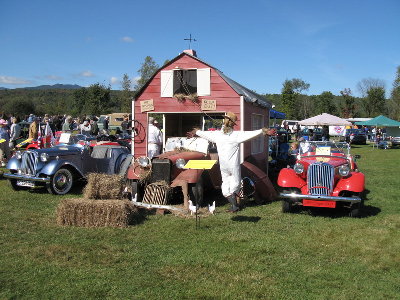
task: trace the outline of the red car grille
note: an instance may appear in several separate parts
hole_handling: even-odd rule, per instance
[[[319,162],[310,165],[308,169],[308,175],[307,173],[308,181],[308,186],[309,194],[314,195],[329,195],[333,192],[334,172],[334,167],[326,163]]]

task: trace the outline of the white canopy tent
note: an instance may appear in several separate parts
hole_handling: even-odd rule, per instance
[[[325,126],[323,125],[332,126],[348,126],[352,125],[352,123],[344,119],[340,118],[336,116],[325,113],[312,117],[298,122],[300,125],[307,126]]]

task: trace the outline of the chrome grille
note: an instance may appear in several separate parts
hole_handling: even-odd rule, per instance
[[[308,179],[308,186],[309,194],[314,195],[329,195],[333,192],[334,171],[334,167],[326,163],[317,162],[309,166],[307,175]]]
[[[22,153],[21,169],[21,173],[27,175],[35,175],[36,173],[38,160],[38,156],[36,152],[26,151]]]

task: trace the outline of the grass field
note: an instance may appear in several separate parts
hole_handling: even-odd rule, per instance
[[[259,299],[400,299],[400,219],[399,186],[400,149],[378,150],[368,146],[358,146],[353,148],[353,154],[362,154],[359,167],[366,175],[368,189],[365,216],[359,219],[350,218],[339,213],[316,213],[282,214],[280,202],[259,206],[249,206],[235,215],[223,212],[228,205],[217,207],[217,215],[201,219],[200,229],[195,229],[195,219],[180,218],[172,215],[149,215],[141,224],[123,229],[58,227],[55,221],[55,210],[61,198],[80,197],[80,194],[59,197],[50,195],[43,191],[27,192],[13,192],[4,179],[0,180],[0,299]]]

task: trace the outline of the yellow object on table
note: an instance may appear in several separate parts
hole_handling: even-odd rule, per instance
[[[211,169],[217,161],[218,160],[191,160],[187,162],[187,164],[183,167],[186,169]]]

